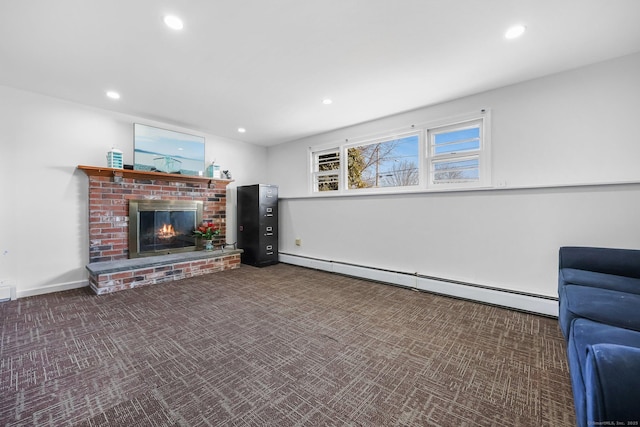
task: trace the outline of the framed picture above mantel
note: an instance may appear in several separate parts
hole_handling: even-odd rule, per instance
[[[197,176],[202,175],[205,168],[205,138],[198,136],[154,127],[146,125],[134,123],[134,169],[137,170]]]

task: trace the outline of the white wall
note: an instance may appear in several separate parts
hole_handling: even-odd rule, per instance
[[[556,296],[557,252],[560,245],[585,245],[640,248],[640,229],[637,218],[640,211],[640,184],[632,184],[640,181],[640,148],[634,125],[640,115],[640,53],[614,60],[394,116],[270,148],[268,152],[268,182],[281,186],[280,251],[285,253],[462,281],[547,296]],[[493,183],[507,184],[505,188],[479,191],[317,198],[308,197],[308,148],[380,132],[480,110],[489,107],[492,112],[492,142]],[[613,183],[630,182],[624,185],[571,186],[575,184]],[[302,239],[301,247],[293,243],[298,237]]]
[[[123,150],[125,163],[133,164],[133,122],[200,135],[206,138],[206,159],[215,158],[222,167],[231,171],[235,180],[228,188],[229,199],[227,208],[228,240],[235,241],[235,186],[262,182],[266,173],[266,148],[252,145],[162,123],[97,109],[10,88],[0,86],[0,202],[0,280],[16,285],[18,297],[84,285],[87,277],[85,266],[88,261],[88,180],[84,173],[76,169],[77,165],[106,166],[106,153],[113,145]]]

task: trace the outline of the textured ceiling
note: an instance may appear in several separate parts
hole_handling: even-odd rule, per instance
[[[194,0],[171,1],[153,0],[0,0],[0,84],[261,145],[276,144],[596,62],[640,51],[640,0],[240,0],[228,1]],[[167,28],[161,19],[167,12],[182,16],[186,27],[180,33]],[[519,40],[505,40],[504,31],[517,22],[526,25],[528,30]],[[105,97],[106,89],[118,90],[122,96],[118,102]],[[330,106],[321,103],[326,96],[334,101]],[[246,127],[247,133],[238,134],[237,127]]]

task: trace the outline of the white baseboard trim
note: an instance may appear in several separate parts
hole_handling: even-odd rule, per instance
[[[346,275],[420,290],[463,299],[471,300],[512,309],[554,317],[558,317],[558,303],[557,299],[545,296],[530,294],[474,284],[402,272],[392,271],[313,258],[284,253],[279,253],[279,261],[284,263]]]
[[[84,287],[89,286],[88,280],[82,280],[80,281],[68,282],[64,283],[49,285],[37,288],[25,289],[21,290],[17,290],[17,298],[21,298],[63,291],[80,288]]]

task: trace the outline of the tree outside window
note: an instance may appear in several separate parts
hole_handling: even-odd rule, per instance
[[[420,139],[418,133],[408,136],[351,147],[347,149],[348,165],[347,175],[349,189],[413,186],[419,184],[419,147]]]

